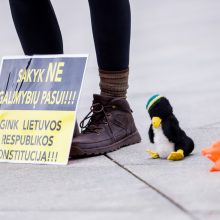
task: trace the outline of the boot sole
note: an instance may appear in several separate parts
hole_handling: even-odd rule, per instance
[[[82,149],[76,146],[72,146],[70,153],[70,156],[73,157],[81,157],[96,156],[105,154],[119,149],[126,146],[135,144],[141,142],[141,138],[139,133],[137,130],[136,132],[113,144],[100,148],[101,147],[89,149]]]

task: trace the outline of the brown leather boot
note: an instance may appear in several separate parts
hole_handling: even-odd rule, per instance
[[[132,115],[132,111],[128,103],[125,98],[117,98],[106,96],[94,95],[93,103],[91,107],[91,111],[87,115],[80,124],[82,131],[80,135],[73,139],[73,141],[70,153],[70,157],[75,157],[90,156],[102,154],[116,150],[122,147],[140,142],[141,138],[136,128]],[[86,125],[85,124],[86,121],[88,121]]]
[[[76,120],[75,125],[73,136],[73,139],[77,137],[77,135],[78,137],[80,133],[78,123]],[[72,141],[73,141],[73,140],[72,139]]]

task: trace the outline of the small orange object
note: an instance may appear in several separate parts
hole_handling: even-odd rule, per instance
[[[202,155],[205,156],[213,162],[216,164],[212,167],[211,167],[209,171],[211,172],[216,171],[220,171],[220,141],[217,141],[211,145],[212,146],[208,148],[204,148],[202,151]]]

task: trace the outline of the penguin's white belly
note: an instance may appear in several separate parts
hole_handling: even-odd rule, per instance
[[[154,133],[154,137],[155,151],[159,154],[160,158],[162,158],[164,159],[168,157],[170,153],[174,151],[174,143],[170,142],[166,136],[164,134],[161,126],[158,128],[153,128]]]

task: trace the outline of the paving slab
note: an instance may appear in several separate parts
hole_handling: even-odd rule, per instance
[[[176,219],[177,215],[179,219],[193,219],[186,213],[185,213],[170,202],[122,169],[117,166],[105,157],[106,164],[112,163],[112,166],[88,166],[89,161],[85,162],[86,166],[79,166],[80,161],[75,161],[76,166],[41,166],[22,164],[2,164],[0,167],[0,192],[1,196],[0,205],[0,215],[6,219],[12,219],[18,216],[23,219],[38,219],[38,217],[42,217],[50,219],[54,218],[59,219],[73,215],[80,219],[91,217],[91,219],[112,218],[112,216],[116,219],[125,219],[130,216],[130,220],[136,216],[140,219],[146,219],[147,216],[152,219],[160,219],[166,214],[172,219]],[[158,207],[165,207],[164,213],[158,212]],[[5,173],[7,170],[7,176]]]
[[[43,219],[52,220],[57,219],[55,220],[72,219],[83,220],[88,218],[92,220],[101,220],[103,219],[110,220],[114,219],[119,220],[125,220],[129,219],[133,220],[140,219],[144,219],[149,218],[153,220],[163,219],[165,215],[160,215],[156,212],[151,216],[147,215],[147,213],[138,211],[135,213],[129,211],[125,212],[126,211],[114,212],[110,211],[96,212],[86,211],[88,212],[60,212],[55,211],[51,212],[27,212],[23,213],[19,212],[12,212],[8,213],[4,212],[0,213],[0,217],[4,219],[11,220],[19,219],[26,220],[34,220]],[[180,214],[177,214],[174,212],[171,216],[169,215],[167,216],[171,219],[185,220],[188,219]]]
[[[204,219],[208,216],[213,219],[217,219],[219,217],[220,191],[219,187],[220,183],[219,173],[217,172],[212,173],[208,172],[209,168],[214,164],[201,155],[201,149],[210,146],[212,142],[219,139],[220,129],[216,124],[215,127],[204,128],[192,130],[188,133],[195,139],[195,150],[191,156],[182,161],[174,162],[163,160],[158,160],[150,159],[144,151],[143,147],[137,145],[131,147],[125,148],[117,154],[114,152],[109,154],[109,156],[141,179],[169,197],[185,208],[191,213],[198,214],[199,218]],[[146,147],[153,149],[153,145],[146,141]]]

